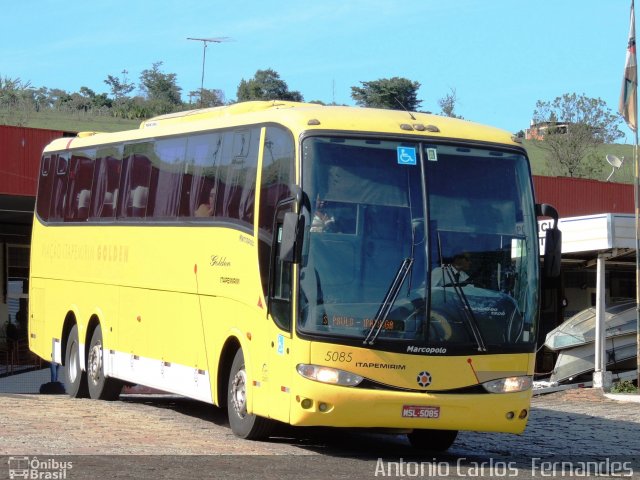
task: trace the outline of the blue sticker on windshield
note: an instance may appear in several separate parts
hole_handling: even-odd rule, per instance
[[[397,160],[398,164],[403,165],[417,165],[417,160],[416,149],[413,147],[403,147],[399,146],[397,149]]]

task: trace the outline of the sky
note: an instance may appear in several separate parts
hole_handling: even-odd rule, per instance
[[[138,84],[141,72],[161,60],[163,73],[175,73],[186,102],[189,92],[201,88],[203,42],[190,41],[186,38],[230,37],[228,42],[208,45],[206,58],[204,88],[221,89],[227,100],[235,99],[238,84],[253,77],[257,70],[273,68],[292,90],[300,91],[307,101],[317,100],[354,105],[350,87],[382,78],[403,77],[420,83],[421,111],[439,112],[438,100],[455,90],[457,99],[456,112],[467,119],[516,132],[529,126],[537,100],[550,101],[568,92],[603,99],[613,112],[617,111],[629,32],[630,0],[355,0],[175,0],[64,0],[4,0],[0,38],[0,76],[24,81],[36,88],[44,86],[74,92],[84,85],[99,93],[110,91],[104,80],[110,75],[121,77],[126,69],[128,80]],[[627,142],[632,142],[631,132],[623,122],[620,129],[627,134]]]

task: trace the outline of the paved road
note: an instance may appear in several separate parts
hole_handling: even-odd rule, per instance
[[[540,478],[553,470],[555,460],[573,462],[564,469],[571,468],[573,477],[581,477],[581,462],[592,461],[620,468],[622,474],[633,472],[635,478],[640,478],[640,404],[608,400],[595,390],[579,389],[534,398],[529,425],[524,435],[463,432],[447,454],[435,455],[413,450],[404,437],[326,429],[295,429],[286,427],[268,443],[240,440],[230,432],[224,413],[216,408],[183,398],[166,396],[128,396],[117,402],[100,402],[56,396],[0,394],[0,478],[8,478],[10,467],[26,457],[40,473],[64,472],[67,478],[92,478],[106,474],[123,478],[356,478],[449,476],[453,477],[508,476],[518,473],[520,478]],[[72,468],[64,470],[64,462],[72,462]]]

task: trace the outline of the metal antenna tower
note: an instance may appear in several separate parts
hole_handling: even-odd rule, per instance
[[[203,50],[202,73],[201,77],[200,100],[200,105],[203,106],[203,97],[204,83],[205,69],[206,55],[207,43],[220,43],[232,41],[232,39],[228,37],[199,38],[194,38],[188,37],[187,40],[198,41],[203,42]]]

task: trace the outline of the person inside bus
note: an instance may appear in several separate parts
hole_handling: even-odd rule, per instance
[[[215,186],[210,191],[207,203],[202,204],[195,210],[194,215],[197,217],[208,217],[213,216],[214,211],[215,197]]]
[[[459,285],[464,286],[469,285],[470,273],[469,275],[472,263],[469,253],[465,252],[454,256],[453,260],[449,269],[441,267],[434,268],[431,274],[431,288],[438,287]]]
[[[318,199],[316,203],[316,210],[315,210],[310,229],[311,232],[336,232],[336,220],[334,215],[329,209],[326,201],[322,201]]]

